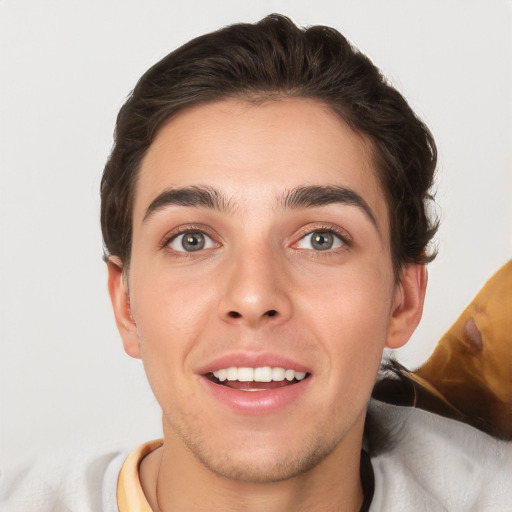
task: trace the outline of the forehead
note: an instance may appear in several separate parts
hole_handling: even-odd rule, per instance
[[[262,102],[258,104],[232,99],[192,107],[181,112],[171,119],[161,128],[142,161],[135,192],[134,223],[143,218],[147,207],[163,190],[191,186],[209,186],[221,191],[245,208],[261,206],[262,202],[270,203],[285,192],[300,186],[342,186],[353,190],[362,196],[382,222],[387,224],[386,204],[373,162],[371,143],[353,130],[327,106],[319,101],[300,98],[289,98]]]

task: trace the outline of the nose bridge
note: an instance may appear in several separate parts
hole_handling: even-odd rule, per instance
[[[271,320],[275,322],[287,318],[291,313],[291,303],[286,284],[284,273],[279,256],[270,245],[262,244],[257,247],[236,250],[227,263],[228,271],[225,282],[224,292],[220,302],[220,314],[225,321],[253,324]]]

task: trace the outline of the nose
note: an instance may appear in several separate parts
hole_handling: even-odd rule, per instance
[[[230,267],[223,279],[223,292],[219,305],[219,313],[222,319],[228,323],[243,324],[254,326],[266,323],[279,324],[290,318],[292,311],[292,304],[290,294],[290,283],[282,263],[269,247],[268,249],[249,253],[245,251],[225,264]]]

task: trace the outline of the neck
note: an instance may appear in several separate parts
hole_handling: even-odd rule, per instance
[[[247,512],[306,512],[319,511],[354,512],[359,510],[363,499],[363,495],[360,477],[360,453],[362,428],[346,435],[333,451],[322,459],[316,466],[295,476],[276,482],[247,482],[224,477],[216,474],[206,467],[184,446],[164,429],[164,447],[145,458],[140,468],[141,482],[151,508],[156,512],[167,512],[175,510],[193,510],[197,512],[216,511],[231,512],[243,510]]]

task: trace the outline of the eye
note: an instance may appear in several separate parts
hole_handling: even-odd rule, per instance
[[[175,251],[182,252],[194,252],[215,247],[215,243],[209,236],[202,232],[198,231],[190,231],[173,236],[168,243],[168,247]]]
[[[342,247],[345,242],[337,235],[330,231],[315,231],[308,234],[301,238],[297,244],[296,247],[300,249],[311,249],[317,251],[325,251]]]

